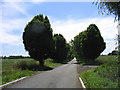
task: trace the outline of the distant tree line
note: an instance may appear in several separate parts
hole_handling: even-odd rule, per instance
[[[3,59],[20,59],[27,58],[31,58],[29,56],[25,56],[19,55],[21,56],[7,56],[9,57],[5,56],[1,56],[0,58]]]
[[[114,50],[110,53],[107,54],[109,55],[120,55],[119,51],[118,50]]]

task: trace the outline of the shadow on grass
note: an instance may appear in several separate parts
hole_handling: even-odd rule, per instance
[[[36,70],[45,71],[46,71],[54,69],[54,68],[49,67],[45,66],[41,67],[42,66],[38,66],[36,69]]]
[[[46,71],[54,69],[55,68],[53,68],[46,66],[35,65],[31,65],[23,68],[21,68],[19,69],[26,70],[39,71]]]

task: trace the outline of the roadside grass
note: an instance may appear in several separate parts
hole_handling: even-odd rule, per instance
[[[61,65],[61,63],[53,63],[53,60],[49,58],[50,59],[46,59],[44,65],[45,65],[44,67],[40,67],[39,64],[39,62],[32,59],[3,59],[2,62],[2,84],[4,84],[11,81],[18,79],[25,76],[30,76],[38,72],[49,70],[53,69],[55,66]]]
[[[78,64],[85,65],[101,65],[108,62],[112,62],[116,60],[118,60],[118,56],[100,56],[94,60],[83,60],[85,61],[78,59],[77,62]]]
[[[89,71],[85,71],[79,75],[82,79],[87,89],[88,88],[117,88],[119,87],[118,82],[119,79],[120,81],[120,77],[118,75],[118,69],[120,66],[118,63],[118,57],[116,56],[101,56],[96,59],[96,60],[104,64],[102,64],[102,65]]]

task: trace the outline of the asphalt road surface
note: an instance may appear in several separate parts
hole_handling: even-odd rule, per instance
[[[77,62],[76,61],[74,58],[72,61],[67,64],[63,65],[51,70],[43,72],[39,74],[32,76],[31,77],[16,83],[9,86],[6,88],[82,88],[80,82],[78,78],[77,65],[78,64],[73,64]]]

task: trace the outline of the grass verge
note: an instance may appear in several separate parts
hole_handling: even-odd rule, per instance
[[[44,67],[40,67],[39,64],[39,62],[32,59],[3,59],[2,62],[2,84],[4,84],[11,81],[18,79],[25,76],[30,76],[38,72],[43,71],[49,70],[55,67],[56,66],[61,65],[61,63],[53,63],[53,60],[51,59],[46,59],[44,65],[45,65]]]
[[[115,56],[101,56],[97,58],[98,61],[103,63],[102,65],[98,67],[93,69],[94,70],[86,71],[85,71],[79,75],[82,79],[87,89],[88,88],[117,88],[119,87],[118,82],[119,79],[120,81],[120,77],[118,75],[118,67],[120,67],[120,65],[118,63],[118,58]]]

